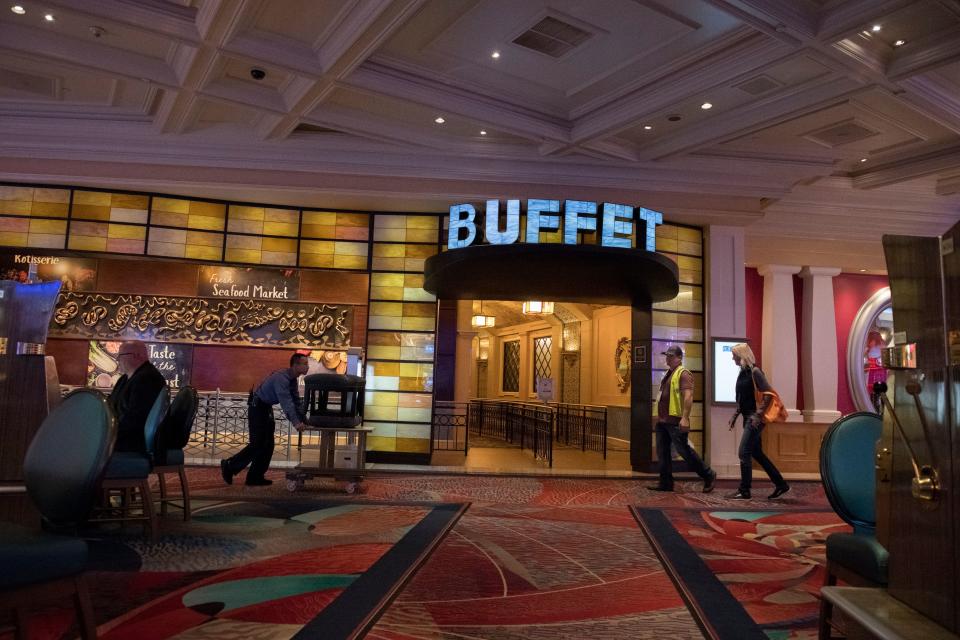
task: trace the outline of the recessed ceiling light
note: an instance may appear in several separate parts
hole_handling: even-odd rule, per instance
[[[651,125],[645,125],[644,124],[643,129],[648,131],[653,129],[653,126]]]
[[[866,158],[862,158],[861,157],[860,162],[863,163],[867,162],[868,159]]]
[[[441,124],[445,123],[445,119],[441,116],[439,116],[435,118],[434,122],[438,124]]]
[[[53,14],[48,13],[44,15],[44,20],[48,22],[54,22],[55,18]]]
[[[26,12],[24,8],[20,5],[15,5],[11,6],[11,11],[19,15],[24,15]]]
[[[875,33],[880,31],[882,27],[878,24],[876,24],[871,27],[871,31]]]
[[[499,53],[501,52],[494,50],[491,54],[491,58],[495,59],[499,59],[501,54]]]
[[[899,47],[899,46],[903,46],[905,44],[905,40],[901,39],[899,39],[894,42],[894,46]]]
[[[481,136],[485,136],[487,135],[487,131],[485,130],[481,130],[480,133]]]
[[[712,103],[708,102],[706,102],[701,105],[701,109],[705,110],[709,110],[713,107]]]
[[[859,272],[864,273],[868,270],[866,269],[859,269]]]

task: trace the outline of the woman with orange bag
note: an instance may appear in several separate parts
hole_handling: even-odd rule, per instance
[[[731,348],[734,363],[741,368],[736,384],[736,396],[737,410],[731,418],[729,424],[730,431],[734,428],[736,419],[741,414],[744,418],[744,428],[738,452],[741,472],[741,479],[738,491],[729,497],[738,500],[746,500],[751,498],[752,471],[752,459],[756,459],[774,484],[775,490],[767,497],[772,500],[778,498],[787,492],[790,487],[772,461],[763,453],[761,436],[765,423],[764,416],[775,394],[764,394],[773,390],[762,371],[755,366],[756,358],[748,344],[740,343]],[[763,397],[762,405],[757,407],[757,396]]]

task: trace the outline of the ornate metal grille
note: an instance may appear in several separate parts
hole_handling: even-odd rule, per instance
[[[503,342],[503,376],[502,391],[507,392],[519,392],[520,354],[520,346],[519,341]]]
[[[552,360],[551,356],[552,340],[551,336],[534,338],[533,343],[533,370],[534,374],[531,383],[533,392],[536,392],[536,380],[543,378],[548,378],[552,377]]]

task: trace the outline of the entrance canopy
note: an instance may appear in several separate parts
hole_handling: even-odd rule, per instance
[[[443,299],[489,299],[506,300],[553,299],[575,302],[625,305],[672,300],[679,292],[677,264],[656,252],[588,245],[546,244],[511,244],[506,245],[480,245],[450,250],[431,257],[426,261],[424,289]]]

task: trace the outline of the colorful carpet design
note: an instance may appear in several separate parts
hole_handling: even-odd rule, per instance
[[[817,638],[818,594],[824,580],[824,539],[831,533],[849,531],[849,527],[833,511],[716,511],[634,508],[635,515],[654,545],[708,637],[734,640],[756,638],[776,640]]]
[[[98,636],[103,639],[222,638],[359,637],[467,508],[463,504],[405,504],[322,502],[315,499],[298,498],[283,500],[247,501],[197,500],[191,523],[165,517],[160,538],[155,543],[136,535],[104,535],[88,539],[91,552],[88,577],[98,621]],[[31,620],[31,638],[68,638],[73,612],[69,608],[43,612]]]

